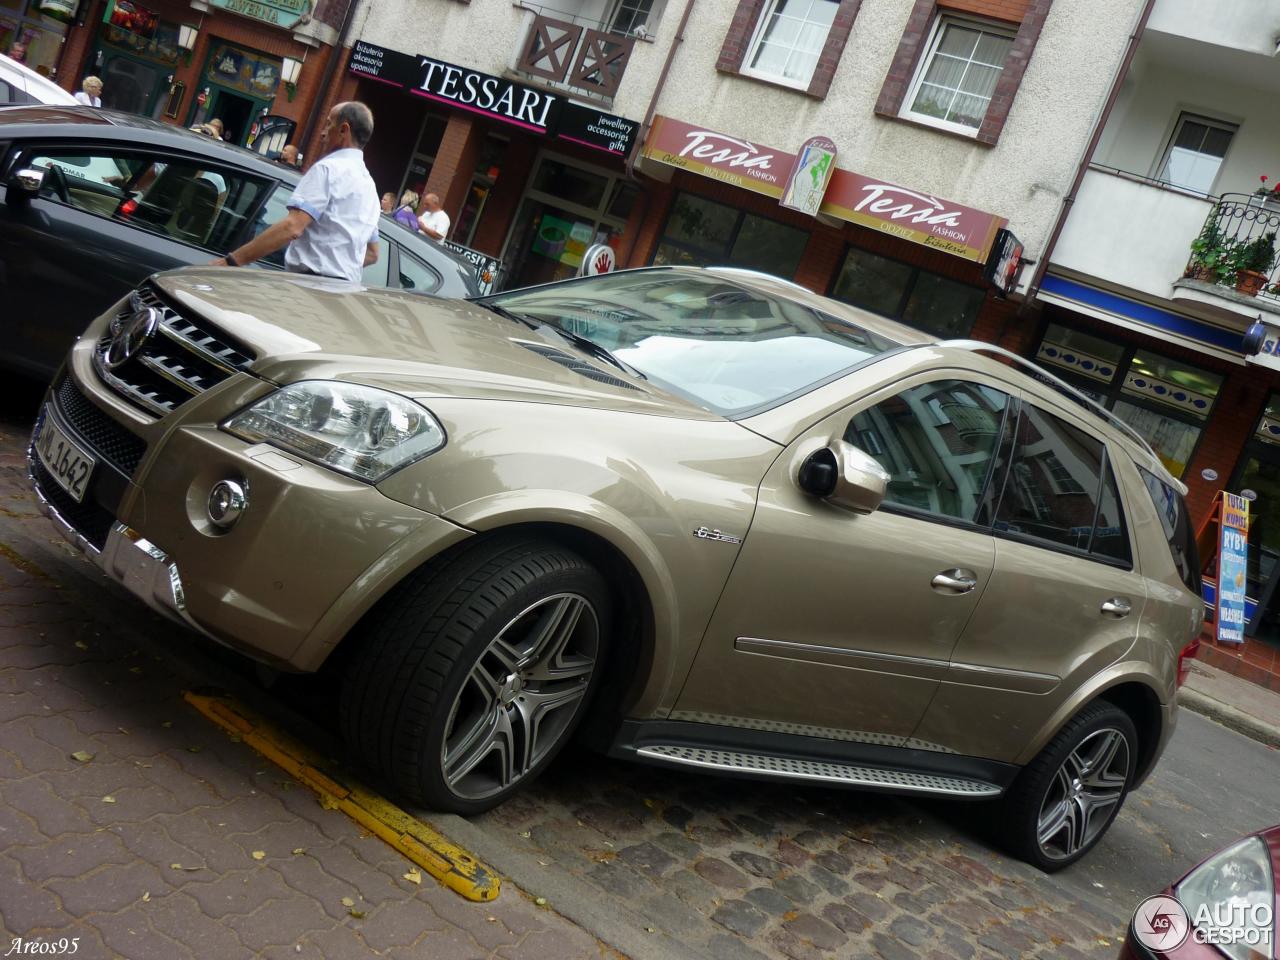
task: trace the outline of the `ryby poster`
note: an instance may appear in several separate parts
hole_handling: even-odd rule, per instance
[[[1216,637],[1219,643],[1243,644],[1244,640],[1249,510],[1249,501],[1243,497],[1223,492],[1222,497],[1221,521],[1219,527],[1218,583],[1216,617]]]

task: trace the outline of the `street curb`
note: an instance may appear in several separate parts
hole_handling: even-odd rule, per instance
[[[547,899],[549,907],[587,932],[633,960],[710,960],[707,954],[686,944],[677,944],[661,932],[648,933],[651,923],[616,903],[606,903],[599,889],[588,885],[555,866],[544,866],[533,856],[515,849],[479,826],[457,815],[411,808],[411,813],[479,856],[526,892],[542,894]]]
[[[1184,686],[1178,693],[1178,701],[1181,706],[1215,721],[1235,731],[1273,748],[1280,749],[1280,727],[1262,721],[1226,703]]]

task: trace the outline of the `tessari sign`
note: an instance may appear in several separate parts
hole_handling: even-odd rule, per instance
[[[828,169],[829,180],[818,212],[875,229],[970,260],[984,263],[1000,228],[1007,222],[1003,218],[914,190],[841,169]],[[646,158],[708,177],[777,199],[782,198],[797,160],[795,155],[662,116],[656,117],[642,152]]]

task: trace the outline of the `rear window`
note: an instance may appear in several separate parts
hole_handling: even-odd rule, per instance
[[[1184,500],[1176,490],[1146,470],[1139,468],[1144,483],[1151,497],[1168,543],[1174,563],[1180,577],[1186,586],[1197,595],[1201,596],[1200,564],[1195,539],[1191,530]]]

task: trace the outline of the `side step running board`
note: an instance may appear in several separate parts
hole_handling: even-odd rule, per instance
[[[974,799],[999,796],[1003,791],[1000,786],[975,779],[840,762],[809,760],[730,750],[706,748],[677,744],[650,744],[636,749],[636,756],[665,765],[689,766],[712,771],[791,781],[821,782],[825,784]]]

